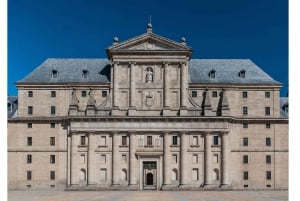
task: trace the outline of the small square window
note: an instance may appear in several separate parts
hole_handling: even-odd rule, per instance
[[[212,97],[217,97],[218,95],[217,91],[212,91]]]
[[[32,155],[27,155],[27,164],[31,164],[32,162]]]
[[[55,106],[51,106],[51,115],[55,115],[56,113],[56,107]]]
[[[28,91],[28,97],[33,97],[33,91]]]
[[[32,146],[32,137],[27,137],[27,146]]]
[[[244,164],[248,164],[248,155],[244,155],[243,158],[243,162]]]
[[[271,92],[267,91],[265,93],[265,98],[270,98],[270,93]]]
[[[50,137],[50,146],[55,146],[55,137]]]
[[[266,178],[267,180],[271,180],[271,171],[266,171]]]
[[[32,178],[32,172],[31,171],[27,171],[27,180],[31,180]]]
[[[267,128],[271,128],[271,127],[270,123],[266,123],[265,126]]]
[[[244,171],[246,172],[243,172],[243,178],[244,180],[248,180],[248,171]]]
[[[172,145],[178,145],[178,137],[176,136],[172,136]]]
[[[267,137],[266,140],[266,146],[271,146],[271,138]]]
[[[28,115],[32,115],[33,113],[33,107],[32,106],[28,106]]]
[[[57,127],[56,126],[56,124],[54,123],[50,123],[50,127],[53,128]]]
[[[247,107],[243,107],[243,114],[244,116],[248,115],[248,108]]]
[[[197,97],[197,91],[192,91],[192,97]]]
[[[56,91],[51,91],[51,97],[56,97]]]
[[[271,164],[271,155],[266,155],[266,162],[267,164]]]
[[[248,123],[243,123],[243,128],[248,128]]]
[[[243,146],[248,146],[248,138],[243,138]]]
[[[265,107],[265,115],[268,116],[270,115],[270,107]]]
[[[86,97],[87,96],[87,92],[85,91],[81,91],[81,95],[82,97]]]
[[[247,92],[243,91],[245,92],[242,92],[242,96],[243,98],[247,98]]]
[[[107,97],[107,91],[102,91],[102,97]]]
[[[27,123],[27,128],[32,128],[32,123]]]
[[[55,155],[50,155],[50,164],[55,164]]]

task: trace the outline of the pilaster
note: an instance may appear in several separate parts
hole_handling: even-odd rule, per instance
[[[188,183],[187,170],[188,172],[188,163],[189,163],[187,155],[187,149],[188,137],[186,133],[184,132],[181,133],[180,151],[180,187],[183,187],[187,185]]]
[[[221,174],[222,172],[221,180],[222,178],[221,183],[223,185],[230,185],[229,176],[229,169],[230,153],[229,138],[228,133],[224,133],[223,135],[222,133],[222,141],[221,139],[222,147],[222,163],[221,165],[222,169]]]
[[[187,114],[187,102],[188,94],[187,96],[188,84],[188,78],[187,74],[188,70],[187,71],[188,67],[187,64],[184,62],[183,61],[180,65],[181,72],[180,81],[180,93],[181,91],[180,100],[180,116],[186,116]]]
[[[205,133],[205,185],[211,185],[212,183],[212,168],[211,164],[212,162],[211,153],[212,137],[210,133]]]
[[[129,140],[129,175],[129,182],[130,188],[137,189],[137,177],[136,177],[138,174],[137,160],[135,154],[137,141],[136,137],[136,133],[133,131],[132,130],[129,134],[130,139]]]
[[[90,133],[88,135],[88,144],[87,161],[87,184],[90,185],[95,185],[94,177],[93,166],[93,156],[92,141],[93,135],[94,134]]]
[[[171,177],[170,172],[171,174],[170,163],[171,165],[170,157],[170,153],[171,137],[169,132],[164,132],[163,145],[163,158],[164,156],[163,163],[163,184],[164,186],[172,184],[171,183]]]
[[[135,62],[129,62],[130,74],[130,96],[129,100],[130,99],[128,115],[131,116],[135,115],[136,114],[136,110],[135,93]]]
[[[119,185],[119,160],[120,162],[119,153],[119,134],[116,132],[115,131],[112,135],[112,185]]]
[[[170,88],[169,77],[169,62],[165,62],[163,63],[164,71],[164,101],[163,114],[164,116],[168,116],[168,110],[170,110],[169,96],[170,96],[169,92]]]

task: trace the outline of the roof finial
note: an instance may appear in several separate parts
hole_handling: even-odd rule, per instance
[[[149,22],[147,26],[147,33],[152,33],[152,27],[151,20],[151,16],[150,14],[149,21]]]

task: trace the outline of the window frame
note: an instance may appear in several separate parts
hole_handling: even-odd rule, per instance
[[[266,171],[266,180],[272,180],[272,172],[270,171]]]
[[[86,136],[80,136],[80,145],[82,146],[86,146]]]
[[[270,129],[271,127],[271,123],[266,123],[265,126],[265,128]]]
[[[27,173],[26,177],[27,175],[27,181],[31,181],[32,179],[32,171],[28,170]]]
[[[27,164],[31,164],[32,162],[32,155],[31,154],[27,154]]]
[[[271,138],[270,137],[266,137],[266,144],[265,142],[266,146],[270,147],[271,145]]]
[[[192,91],[191,94],[192,92],[192,97],[197,97],[198,93],[197,95],[197,91]]]
[[[81,93],[81,97],[87,97],[87,91],[86,90],[82,90]]]
[[[215,146],[219,146],[220,145],[219,142],[220,144],[219,140],[219,136],[218,135],[214,135],[213,138],[213,145]]]
[[[27,146],[32,146],[33,142],[32,137],[27,137]]]
[[[270,98],[270,91],[265,91],[265,98]]]
[[[50,180],[55,180],[55,171],[50,171]]]
[[[28,91],[28,97],[32,98],[33,96],[33,91]]]
[[[248,128],[248,123],[243,123],[243,128]]]
[[[146,136],[146,145],[149,146],[153,146],[153,141],[152,136]]]
[[[122,137],[121,135],[121,145],[123,146],[127,146],[128,145],[127,140],[127,136],[123,135]]]
[[[50,137],[50,146],[55,146],[56,141],[55,143],[56,140],[55,137]]]
[[[247,116],[248,114],[248,107],[244,106],[243,105],[242,113],[243,111],[243,116]]]
[[[50,97],[56,97],[56,91],[51,91],[50,93]]]
[[[50,109],[50,114],[52,115],[56,115],[56,106],[51,106]]]
[[[178,146],[178,136],[174,135],[172,137],[172,145],[176,146],[177,144]]]
[[[32,124],[33,125],[30,121],[28,124],[27,122],[27,128],[32,128]]]
[[[248,94],[247,91],[243,91],[242,94],[242,98],[246,98],[244,99],[248,98]]]
[[[103,90],[101,93],[102,98],[103,97],[107,97],[107,93],[108,94],[106,90]]]
[[[243,164],[248,164],[249,162],[249,156],[247,155],[243,155]]]
[[[244,148],[245,147],[249,146],[249,141],[248,137],[244,137],[243,140],[242,145],[243,143]]]
[[[271,164],[272,162],[271,155],[266,155],[266,164]]]
[[[249,180],[249,172],[248,171],[244,171],[243,174],[243,180]]]
[[[50,155],[50,164],[55,164],[55,157],[56,159],[55,155]]]
[[[217,98],[218,96],[218,92],[216,91],[212,91],[212,96],[213,98]]]
[[[28,106],[28,115],[33,115],[33,106]]]
[[[265,107],[265,116],[270,116],[271,114],[271,108],[269,107]]]

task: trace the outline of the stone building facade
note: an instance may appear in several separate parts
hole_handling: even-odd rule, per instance
[[[114,37],[113,45],[106,49],[108,59],[48,59],[22,80],[15,83],[18,88],[18,116],[8,119],[8,189],[130,189],[134,190],[153,189],[288,189],[288,115],[281,109],[279,92],[282,85],[273,79],[249,59],[192,59],[192,50],[186,43],[184,37],[179,43],[153,33],[149,23],[146,33],[123,42]]]

